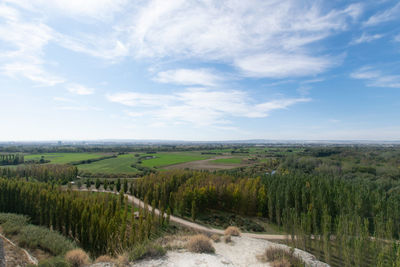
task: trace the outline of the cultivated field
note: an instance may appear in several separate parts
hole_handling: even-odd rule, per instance
[[[154,154],[155,158],[142,161],[142,165],[146,167],[162,167],[177,164],[207,159],[211,157],[210,155],[202,155],[198,152],[171,152],[167,153],[160,153]]]
[[[64,164],[79,161],[93,159],[100,158],[104,156],[105,156],[105,154],[97,153],[44,153],[42,154],[35,154],[25,155],[24,157],[25,161],[34,160],[40,160],[43,155],[45,161],[46,160],[50,160],[50,163],[55,164]]]
[[[139,170],[130,166],[138,160],[135,158],[134,154],[126,154],[124,155],[120,155],[115,158],[106,159],[95,162],[88,164],[82,164],[77,166],[80,171],[85,171],[93,173],[104,173],[108,174],[115,173],[135,173]]]

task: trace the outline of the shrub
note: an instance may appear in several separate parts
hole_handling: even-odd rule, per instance
[[[125,254],[122,254],[118,255],[118,256],[116,260],[117,266],[120,267],[128,266],[129,262],[128,258]]]
[[[39,247],[44,250],[49,252],[55,256],[64,254],[68,251],[76,248],[76,245],[72,242],[57,232],[50,230],[46,228],[32,225],[27,225],[20,230],[19,237],[19,245],[33,249]]]
[[[224,231],[225,235],[236,236],[240,236],[241,233],[240,232],[239,228],[234,226],[228,226],[230,227],[226,228],[225,233]]]
[[[77,249],[67,252],[67,254],[65,256],[66,261],[73,267],[82,267],[89,264],[90,262],[89,258],[85,251],[84,251],[81,249]]]
[[[224,237],[224,241],[225,243],[229,243],[232,242],[231,237],[231,235],[225,235]]]
[[[9,213],[0,213],[0,226],[1,224],[3,230],[6,235],[15,235],[19,233],[23,227],[27,225],[30,221],[29,217],[28,217],[24,215],[20,215]]]
[[[301,259],[294,255],[294,250],[292,249],[288,250],[283,248],[273,247],[269,248],[267,248],[265,252],[258,258],[262,261],[267,262],[272,262],[273,267],[287,267],[285,266],[292,267],[300,267],[304,266],[304,262]]]
[[[161,246],[157,244],[153,243],[141,243],[143,244],[139,244],[135,245],[129,253],[129,260],[134,261],[142,259],[149,257],[154,258],[160,257],[165,255],[166,253],[165,249]]]
[[[105,263],[109,262],[113,262],[114,260],[113,258],[107,255],[101,255],[103,256],[99,256],[95,261],[95,263],[100,263],[100,262],[104,263],[105,261]]]
[[[199,253],[214,253],[215,251],[214,247],[212,245],[210,239],[206,236],[201,234],[199,235],[192,236],[187,244],[187,249],[192,252]]]
[[[210,238],[216,243],[220,242],[220,236],[216,234],[213,234],[213,236],[212,234]]]

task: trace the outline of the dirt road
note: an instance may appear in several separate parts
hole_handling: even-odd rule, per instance
[[[204,226],[172,215],[170,217],[170,221],[178,224],[192,229],[198,231],[210,234],[217,234],[222,235],[224,234],[224,230],[217,229]],[[276,235],[264,234],[246,233],[242,233],[242,236],[253,238],[269,240],[282,240],[291,239],[290,235]],[[135,205],[144,207],[144,202],[137,198],[131,195],[125,194],[129,202],[134,203]],[[91,191],[97,192],[101,192],[112,193],[116,194],[116,192],[92,189]],[[155,211],[156,215],[159,215],[160,211],[156,208]],[[81,191],[89,191],[86,189],[75,189]],[[147,209],[152,210],[152,208],[149,204]]]

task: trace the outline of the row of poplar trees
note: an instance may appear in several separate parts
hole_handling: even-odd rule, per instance
[[[52,182],[64,184],[77,178],[78,170],[76,166],[57,164],[30,164],[26,165],[18,166],[13,168],[9,167],[4,167],[0,169],[0,177],[13,178],[20,178],[33,179],[37,181],[46,182]]]
[[[24,163],[24,155],[22,154],[0,154],[0,165],[16,165]]]
[[[242,178],[221,174],[213,174],[208,172],[174,171],[151,175],[135,181],[133,193],[140,198],[154,203],[161,203],[174,214],[196,218],[199,213],[214,210],[226,211],[247,216],[257,216],[266,218],[270,222],[278,225],[296,238],[296,245],[317,254],[323,260],[337,266],[400,266],[400,249],[398,245],[400,226],[400,183],[391,181],[346,180],[339,177],[308,175],[301,173],[291,173],[284,175],[267,175],[256,178]]]
[[[35,224],[42,225],[57,231],[74,240],[94,257],[106,254],[114,255],[159,234],[159,232],[168,222],[166,216],[156,215],[155,210],[149,210],[147,204],[139,208],[138,212],[130,205],[123,193],[118,194],[103,194],[88,192],[80,192],[68,190],[62,190],[57,186],[44,183],[29,182],[13,179],[0,179],[0,212],[8,212],[28,215]]]

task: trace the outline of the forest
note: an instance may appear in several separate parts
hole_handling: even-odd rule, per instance
[[[268,146],[256,147],[250,146],[226,146],[222,149],[199,150],[196,154],[178,154],[191,156],[198,155],[223,156],[231,162],[232,156],[248,163],[236,168],[234,163],[229,169],[209,170],[171,169],[153,168],[151,172],[143,172],[134,178],[123,178],[116,173],[113,179],[106,176],[85,178],[79,177],[79,164],[88,165],[118,158],[115,154],[99,155],[93,161],[91,154],[84,156],[88,158],[76,161],[74,156],[67,154],[71,161],[62,165],[44,161],[0,167],[0,208],[0,212],[23,214],[29,216],[34,224],[44,226],[60,233],[87,251],[94,257],[106,254],[114,255],[160,236],[170,227],[168,218],[172,215],[196,222],[206,215],[219,214],[236,215],[250,222],[261,219],[281,232],[289,234],[291,238],[282,242],[310,252],[332,266],[400,266],[400,148],[396,146]],[[142,162],[160,157],[156,149],[145,154],[118,152],[126,162],[140,169]],[[152,206],[151,210],[144,206],[133,206],[124,194],[135,196]],[[170,154],[163,154],[159,161],[170,162],[177,156],[175,151]],[[75,191],[79,189],[101,189],[115,194]],[[8,156],[5,160],[23,159],[23,155],[15,150],[15,157]],[[248,227],[248,231],[264,231],[262,227]],[[159,209],[164,216],[155,214],[155,208]],[[55,154],[54,159],[62,160],[61,155]]]
[[[79,245],[95,257],[106,254],[114,255],[119,252],[138,243],[146,241],[158,232],[168,222],[166,216],[156,215],[143,206],[138,209],[137,219],[134,210],[122,193],[118,195],[110,194],[96,194],[62,190],[60,187],[44,183],[27,182],[8,179],[0,179],[0,212],[15,213],[28,215],[34,224],[45,226],[61,233],[67,237],[77,241]]]

